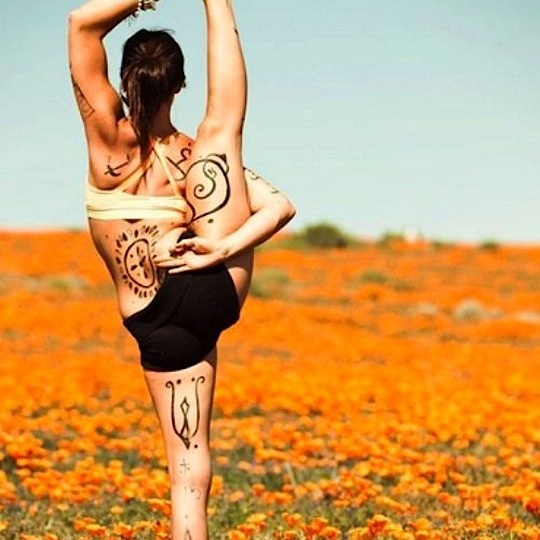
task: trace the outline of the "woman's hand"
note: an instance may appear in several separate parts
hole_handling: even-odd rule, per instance
[[[212,240],[196,236],[180,240],[174,247],[169,250],[169,256],[157,256],[154,261],[158,267],[165,269],[172,274],[192,270],[198,270],[219,264],[227,259],[227,250],[221,240]]]

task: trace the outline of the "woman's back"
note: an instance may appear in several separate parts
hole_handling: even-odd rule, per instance
[[[104,160],[107,149],[100,149],[91,153],[90,174],[86,188],[86,200],[90,230],[93,240],[115,283],[120,311],[124,317],[143,308],[152,298],[159,287],[161,276],[153,261],[154,257],[168,252],[188,225],[190,211],[184,199],[184,181],[183,165],[189,156],[191,139],[180,133],[174,133],[162,140],[153,139],[151,152],[143,163],[140,159],[140,150],[131,146],[129,141],[117,143]]]

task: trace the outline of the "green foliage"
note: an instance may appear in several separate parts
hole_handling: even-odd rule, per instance
[[[453,247],[455,244],[449,241],[438,239],[434,239],[430,241],[430,245],[435,249],[440,250],[447,249]]]
[[[295,250],[318,249],[341,249],[353,247],[357,247],[360,243],[359,239],[350,234],[335,224],[327,222],[322,222],[308,225],[299,231],[291,234],[287,234],[274,239],[256,248],[263,251],[277,249]]]
[[[255,297],[262,298],[281,297],[285,295],[291,280],[287,272],[278,267],[270,267],[255,271],[250,288],[250,294]]]
[[[388,282],[389,278],[387,275],[380,271],[375,269],[366,269],[358,278],[358,283],[367,283],[384,284]]]
[[[361,273],[352,281],[352,285],[355,286],[366,284],[372,284],[385,285],[394,290],[402,292],[414,290],[414,285],[407,281],[401,279],[397,279],[380,270],[374,268],[370,269],[368,268]]]
[[[488,239],[481,242],[478,246],[481,250],[490,251],[495,251],[499,249],[499,244],[497,241]]]
[[[324,248],[347,248],[359,244],[357,240],[336,225],[326,222],[306,226],[298,235],[298,239],[307,247]]]
[[[387,232],[383,233],[377,241],[378,245],[382,246],[386,246],[390,245],[395,242],[400,242],[405,240],[403,234],[390,231]]]
[[[13,285],[18,286],[22,286],[27,289],[38,293],[50,289],[69,293],[72,292],[79,292],[90,287],[86,279],[76,274],[58,274],[42,275],[6,274],[0,274],[0,293],[10,289]]]
[[[270,251],[278,249],[285,250],[304,250],[306,246],[304,241],[298,233],[294,233],[292,234],[284,235],[277,238],[273,238],[272,240],[261,245],[257,247],[257,251]]]

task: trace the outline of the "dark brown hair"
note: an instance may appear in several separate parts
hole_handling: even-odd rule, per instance
[[[150,133],[152,123],[161,104],[168,99],[185,85],[184,57],[180,46],[168,32],[163,30],[148,30],[142,29],[137,32],[126,41],[124,45],[120,73],[122,98],[129,110],[129,118],[139,140],[142,156],[146,157],[149,153],[151,140]]]

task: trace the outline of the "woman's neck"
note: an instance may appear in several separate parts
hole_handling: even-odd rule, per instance
[[[168,137],[177,131],[171,120],[171,110],[172,100],[169,102],[165,102],[160,106],[152,124],[151,135],[156,138],[161,139]]]

